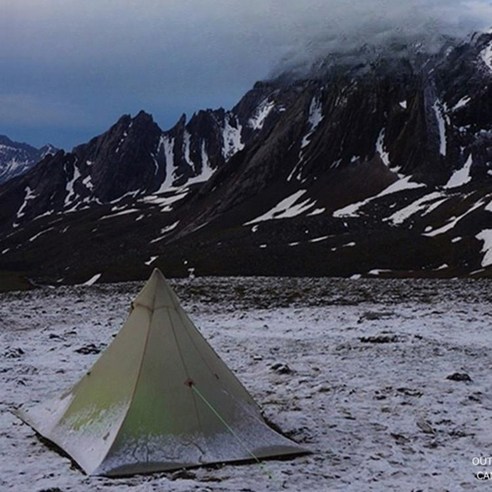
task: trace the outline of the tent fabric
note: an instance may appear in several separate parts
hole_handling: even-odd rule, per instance
[[[111,344],[82,379],[69,391],[50,401],[20,410],[19,416],[40,434],[57,445],[72,457],[88,475],[115,476],[170,470],[207,464],[300,454],[309,452],[267,426],[255,401],[199,332],[180,305],[176,296],[159,270],[155,269],[150,278],[132,304],[132,310],[126,322]]]

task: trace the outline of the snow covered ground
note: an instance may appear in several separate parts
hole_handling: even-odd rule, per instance
[[[492,466],[473,466],[473,458],[492,456],[492,281],[434,280],[256,279],[199,278],[172,282],[195,323],[264,409],[265,415],[293,439],[310,448],[314,454],[285,461],[269,460],[260,465],[227,465],[120,479],[85,476],[64,457],[42,444],[31,429],[9,412],[21,403],[42,399],[74,384],[86,371],[125,321],[130,302],[142,284],[135,283],[66,287],[0,295],[0,490],[61,491],[275,491],[346,491],[479,490],[486,486],[473,475]]]

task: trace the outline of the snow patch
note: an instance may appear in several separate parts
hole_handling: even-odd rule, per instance
[[[290,196],[284,199],[273,208],[264,214],[244,224],[245,225],[249,225],[268,220],[275,220],[295,217],[315,206],[315,202],[309,198],[299,203],[296,202],[308,191],[306,190],[299,190]]]
[[[484,244],[481,251],[484,255],[482,262],[482,267],[484,268],[492,265],[492,229],[487,229],[478,234],[476,237],[479,241],[483,241]]]
[[[122,136],[122,137],[117,145],[115,152],[115,153],[119,153],[121,146],[124,142],[126,139],[128,135],[126,131],[125,131]]]
[[[200,174],[188,180],[187,185],[189,185],[200,182],[204,182],[208,180],[212,175],[214,173],[214,169],[211,168],[210,163],[205,147],[205,142],[203,139],[201,147],[201,156],[202,168]]]
[[[154,243],[161,241],[166,235],[177,227],[179,223],[179,220],[174,223],[161,229],[160,233],[161,235],[153,240],[150,241],[151,244]]]
[[[160,137],[158,150],[162,147],[164,148],[166,176],[157,193],[163,192],[164,191],[171,187],[175,177],[174,174],[174,156],[175,140],[174,138],[170,138],[166,135]]]
[[[454,228],[463,218],[484,205],[485,202],[479,201],[472,207],[459,217],[454,216],[449,219],[448,223],[441,227],[431,232],[425,233],[422,235],[429,237],[434,237],[438,235],[443,234]]]
[[[99,279],[102,275],[102,273],[98,273],[91,278],[89,280],[82,284],[84,286],[91,286],[95,284]]]
[[[333,212],[333,217],[339,218],[344,217],[359,217],[358,213],[361,208],[374,200],[383,196],[402,191],[426,186],[425,184],[412,182],[412,177],[408,176],[400,179],[391,184],[377,195],[368,198],[362,201],[344,207]]]
[[[392,215],[384,220],[390,222],[391,222],[395,225],[399,225],[406,221],[409,218],[419,212],[426,209],[428,206],[429,202],[432,202],[442,197],[442,194],[438,192],[434,192],[426,195],[400,210],[396,212]]]
[[[262,129],[266,119],[275,106],[275,103],[267,98],[261,103],[256,110],[255,114],[248,122],[248,126],[256,130],[260,130]]]
[[[406,110],[407,108],[407,100],[402,100],[404,101],[399,102],[400,107]]]
[[[183,141],[184,148],[183,153],[185,162],[193,169],[194,168],[192,159],[191,158],[191,136],[189,132],[185,130],[184,133],[184,143]]]
[[[470,154],[467,160],[462,168],[458,170],[456,170],[450,178],[448,182],[444,187],[448,189],[455,188],[462,186],[470,182],[472,178],[470,173],[472,164],[473,163],[472,154]]]
[[[294,177],[298,180],[301,180],[301,173],[302,167],[305,157],[304,153],[306,148],[310,143],[313,135],[324,117],[322,111],[322,107],[321,100],[315,96],[311,101],[309,111],[308,119],[307,123],[308,129],[302,141],[298,157],[298,162],[294,167],[287,179],[287,181],[291,181]]]
[[[151,256],[151,258],[147,261],[143,263],[148,266],[149,266],[159,257],[157,256]]]
[[[309,240],[309,242],[314,243],[321,242],[329,238],[331,236],[321,236],[323,237],[319,237]]]
[[[485,49],[481,51],[480,56],[482,60],[489,70],[492,72],[492,43],[490,43]]]
[[[424,216],[428,215],[435,210],[445,202],[448,200],[448,197],[438,200],[434,203],[428,206],[427,206],[426,210],[422,213],[422,216]]]
[[[308,120],[308,126],[309,130],[304,137],[301,144],[301,149],[303,149],[309,145],[312,136],[319,125],[322,121],[324,117],[322,111],[322,107],[320,99],[318,97],[314,97],[310,104]]]
[[[367,271],[368,275],[373,275],[377,276],[383,273],[391,273],[392,271],[393,270],[385,269],[373,269],[368,272]]]
[[[64,204],[65,207],[69,206],[74,199],[76,198],[76,194],[74,190],[74,185],[77,180],[81,177],[81,174],[78,168],[74,162],[74,168],[72,177],[68,182],[67,180],[66,188],[66,192]]]
[[[465,106],[471,101],[471,97],[469,96],[465,96],[461,98],[451,110],[453,112]]]
[[[94,186],[92,182],[92,180],[91,175],[88,175],[87,177],[83,179],[82,183],[87,189],[92,191]]]
[[[34,241],[42,235],[50,231],[50,230],[54,230],[54,227],[50,227],[40,232],[33,236],[29,239],[29,242],[33,242]]]
[[[324,213],[325,213],[326,209],[324,208],[317,208],[319,209],[315,209],[312,213],[311,211],[307,216],[315,216],[320,215]]]
[[[444,109],[438,100],[434,103],[433,107],[437,120],[439,130],[440,140],[440,153],[442,156],[446,156],[447,149],[446,130],[446,123],[444,117]]]
[[[134,213],[140,211],[137,209],[132,208],[130,209],[123,210],[112,214],[105,215],[99,218],[98,220],[105,220],[107,219],[125,215]]]
[[[38,196],[34,194],[34,193],[30,188],[29,186],[26,186],[25,191],[25,195],[23,204],[21,206],[18,211],[16,216],[18,220],[19,219],[25,215],[24,211],[28,204],[28,202],[36,198]]]
[[[380,156],[380,157],[383,162],[388,168],[390,167],[390,163],[389,154],[385,149],[384,145],[385,129],[383,128],[380,133],[376,142],[376,150]]]
[[[188,188],[182,189],[176,189],[176,193],[166,196],[150,195],[143,198],[143,202],[150,203],[154,205],[158,205],[162,207],[162,212],[169,212],[173,209],[172,205],[176,202],[184,198],[188,193]]]
[[[224,127],[223,132],[223,146],[222,153],[225,160],[228,161],[231,157],[244,148],[244,144],[242,141],[242,135],[241,137],[242,128],[234,116],[228,113],[225,117]]]

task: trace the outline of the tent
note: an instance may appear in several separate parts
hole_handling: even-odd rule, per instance
[[[159,270],[155,269],[150,278],[132,304],[132,309],[126,322],[111,344],[82,379],[71,389],[55,399],[20,410],[18,415],[37,432],[70,455],[88,475],[118,476],[169,470],[215,463],[243,461],[271,457],[302,454],[309,452],[272,429],[262,417],[260,409],[247,391],[202,336],[181,307],[176,296]]]

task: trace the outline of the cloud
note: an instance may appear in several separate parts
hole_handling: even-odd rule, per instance
[[[52,118],[66,116],[69,125],[69,111],[63,111],[64,106],[92,116],[95,131],[100,131],[102,122],[109,124],[120,114],[145,109],[153,113],[162,126],[169,127],[183,111],[190,113],[203,107],[230,106],[257,80],[267,77],[280,60],[315,57],[330,50],[346,49],[359,43],[383,41],[394,36],[426,39],[430,46],[441,35],[463,36],[471,31],[492,25],[492,2],[484,0],[409,0],[404,3],[388,0],[249,0],[83,0],[2,0],[2,15],[0,19],[0,59],[2,63],[2,92],[29,94],[40,103],[44,100],[58,109],[56,115],[46,112]],[[18,116],[11,104],[13,118],[29,114],[28,104],[18,99]],[[37,111],[36,121],[41,120],[43,112]]]
[[[330,17],[314,20],[309,30],[300,31],[296,44],[291,46],[290,50],[275,68],[274,75],[286,70],[298,71],[308,69],[310,65],[332,53],[343,54],[351,54],[362,46],[394,49],[395,44],[405,44],[408,49],[415,48],[430,53],[436,52],[451,39],[458,40],[468,37],[472,32],[482,31],[492,25],[492,2],[488,0],[412,0],[402,3],[391,0],[374,0],[353,2],[350,7],[336,1],[327,2],[332,6]],[[409,53],[405,50],[401,53]]]
[[[33,127],[41,124],[50,126],[67,125],[74,127],[89,126],[91,122],[90,118],[86,115],[82,109],[74,105],[63,102],[50,100],[33,94],[19,93],[0,94],[0,125],[12,125]]]

